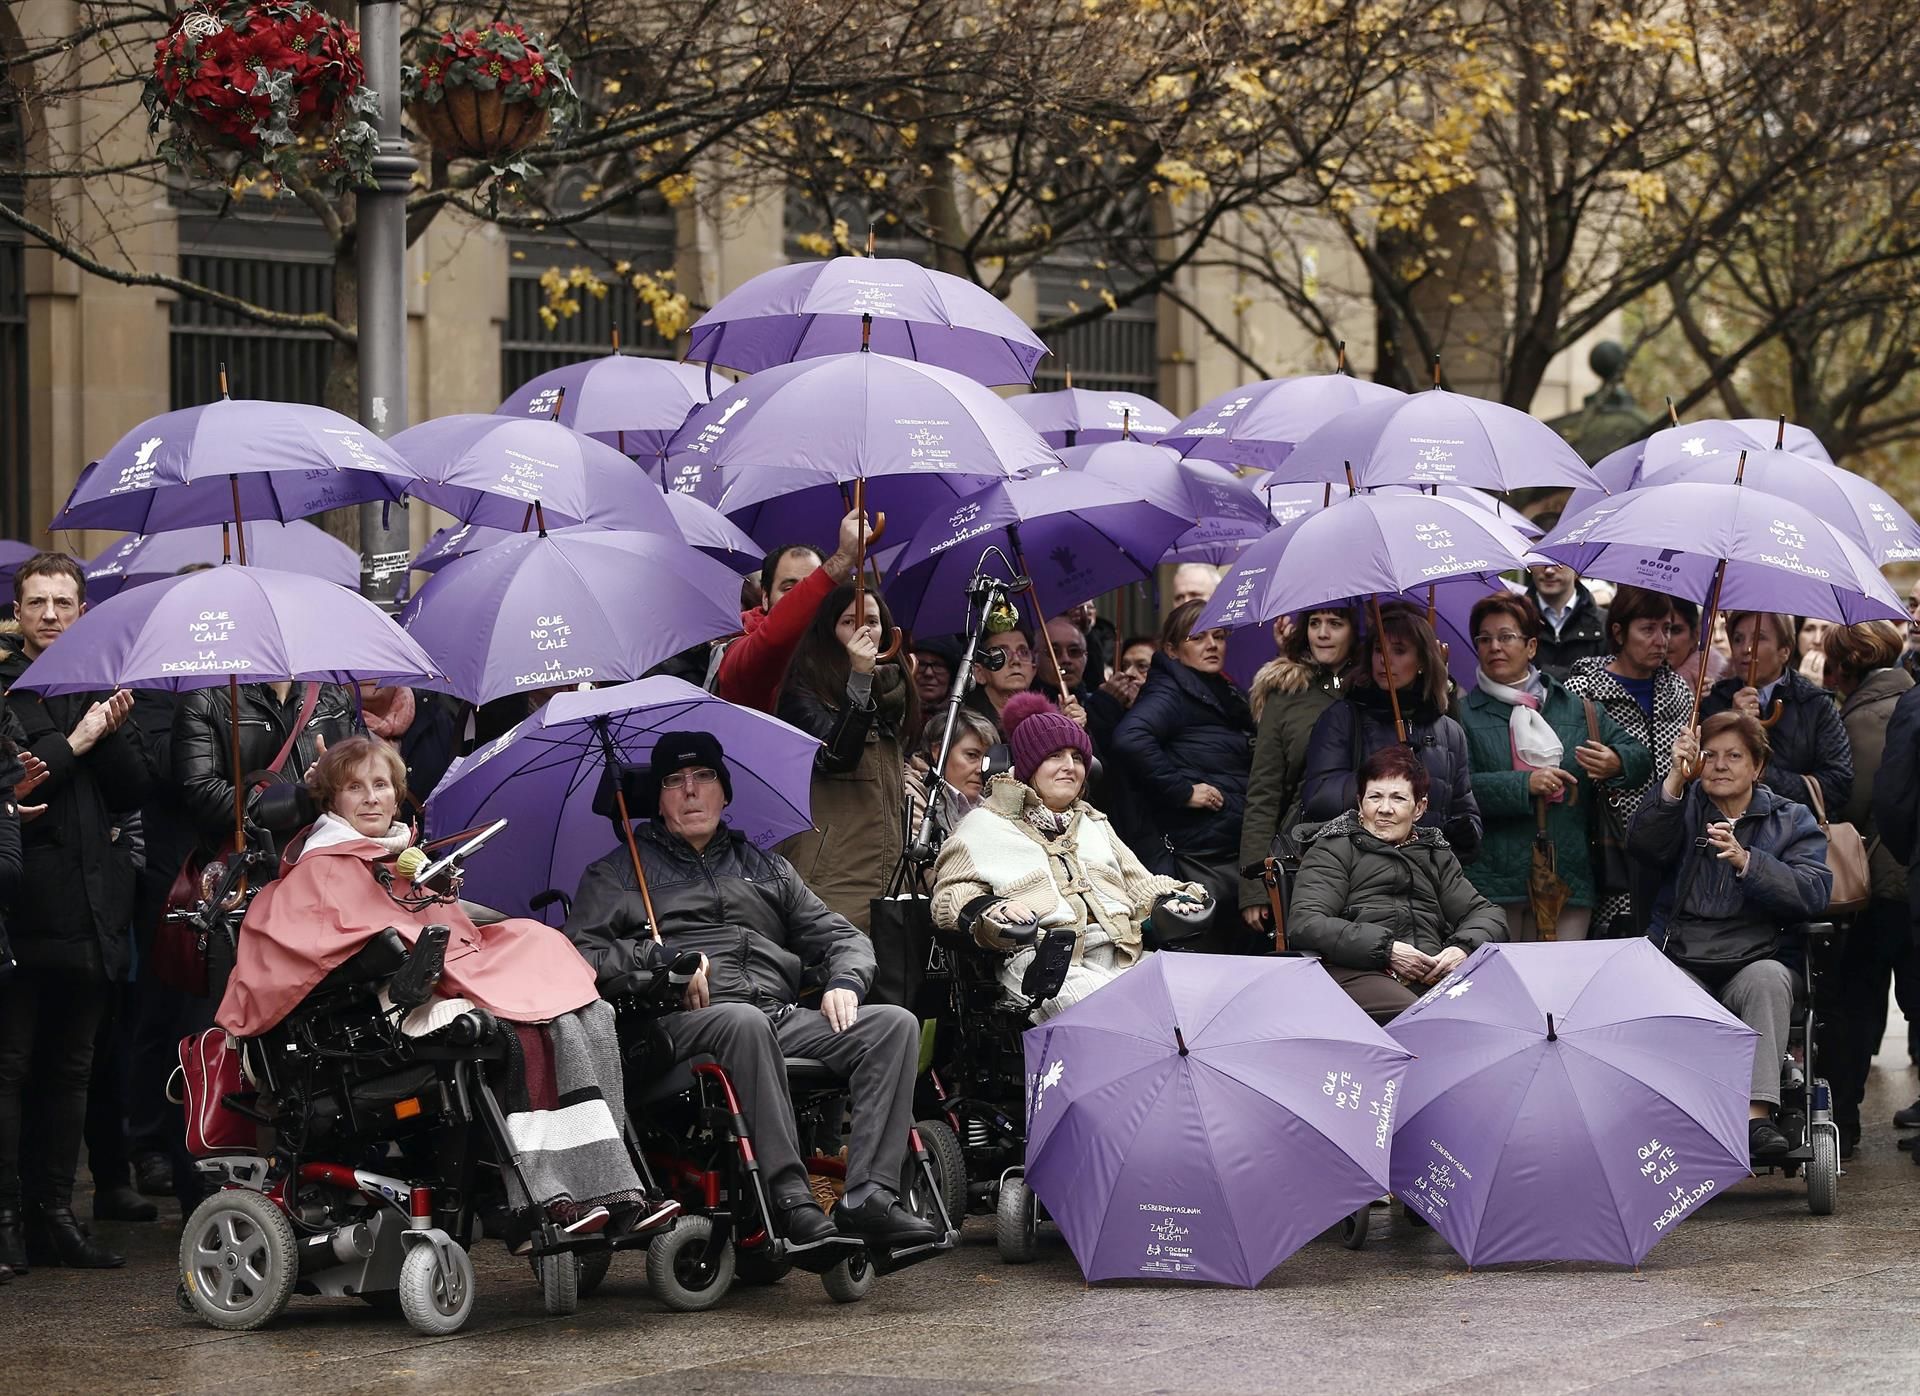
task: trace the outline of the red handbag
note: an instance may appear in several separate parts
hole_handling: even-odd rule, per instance
[[[180,1069],[184,1077],[180,1097],[185,1108],[186,1142],[189,1153],[196,1157],[235,1152],[253,1152],[257,1146],[256,1123],[228,1106],[224,1097],[246,1091],[239,1050],[224,1029],[216,1027],[182,1038],[179,1044]]]
[[[209,995],[208,936],[189,921],[171,919],[174,912],[192,912],[201,900],[201,875],[211,859],[204,851],[197,849],[188,856],[169,889],[160,922],[151,941],[147,963],[154,976],[163,984],[199,999]],[[289,736],[267,770],[277,775],[311,717],[317,702],[320,685],[311,681],[305,685],[301,708]],[[222,845],[222,853],[233,853],[229,840]]]

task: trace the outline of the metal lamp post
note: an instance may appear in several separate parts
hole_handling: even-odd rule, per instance
[[[399,0],[361,0],[359,11],[363,65],[378,98],[378,151],[371,162],[375,187],[357,192],[357,219],[359,414],[361,422],[384,439],[408,426],[407,314],[405,276],[407,199],[417,165],[401,129],[401,9]],[[388,611],[393,609],[411,555],[407,508],[403,505],[364,504],[360,512],[361,591]]]

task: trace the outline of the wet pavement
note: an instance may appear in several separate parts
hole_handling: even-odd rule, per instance
[[[1914,1392],[1920,1375],[1920,1171],[1895,1146],[1890,1114],[1920,1094],[1897,1016],[1867,1099],[1868,1137],[1842,1180],[1836,1216],[1810,1217],[1803,1182],[1755,1178],[1704,1206],[1654,1250],[1641,1272],[1561,1263],[1470,1272],[1431,1230],[1410,1230],[1397,1209],[1375,1208],[1369,1248],[1354,1253],[1323,1239],[1287,1260],[1259,1291],[1084,1284],[1058,1234],[1045,1233],[1039,1262],[1012,1268],[998,1260],[988,1218],[973,1218],[958,1252],[879,1281],[865,1302],[835,1306],[812,1276],[797,1273],[773,1288],[738,1288],[717,1311],[696,1315],[669,1314],[648,1296],[641,1257],[620,1257],[601,1292],[569,1318],[546,1317],[530,1273],[491,1242],[478,1245],[479,1296],[470,1326],[453,1338],[426,1338],[354,1301],[300,1299],[266,1332],[230,1335],[207,1328],[175,1307],[172,1248],[177,1222],[100,1228],[132,1258],[122,1272],[41,1271],[0,1290],[0,1347],[8,1393],[133,1391],[391,1393],[794,1393],[1023,1391],[1472,1393],[1652,1392]]]

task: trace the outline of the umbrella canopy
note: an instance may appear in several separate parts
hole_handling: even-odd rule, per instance
[[[1295,479],[1344,483],[1349,464],[1358,485],[1416,484],[1459,484],[1503,492],[1525,486],[1587,486],[1593,478],[1584,460],[1553,430],[1529,414],[1496,402],[1435,389],[1359,406],[1335,418],[1300,442],[1286,461],[1286,473]]]
[[[1180,461],[1164,447],[1125,442],[1069,447],[1059,453],[1068,470],[1110,483],[1166,511],[1185,515],[1193,525],[1176,538],[1162,559],[1219,562],[1236,560],[1244,546],[1269,532],[1274,522],[1263,499],[1232,471],[1207,460]]]
[[[125,589],[169,577],[194,564],[219,564],[227,558],[224,526],[209,525],[148,535],[129,535],[103,551],[86,566],[88,602],[101,601]],[[309,574],[349,589],[358,589],[361,559],[355,550],[318,527],[301,520],[286,523],[260,519],[241,525],[249,557],[274,569]]]
[[[676,539],[625,531],[577,530],[559,534],[517,534],[483,551],[459,558],[437,571],[401,614],[409,634],[442,666],[456,695],[480,704],[510,693],[635,678],[679,651],[738,630],[739,577]]]
[[[1477,508],[1490,514],[1525,538],[1531,540],[1543,537],[1546,531],[1529,517],[1489,492],[1466,486],[1430,486],[1395,485],[1376,487],[1375,493],[1425,493]]]
[[[389,444],[341,413],[306,404],[224,399],[164,414],[142,423],[86,468],[50,529],[116,529],[145,534],[239,519],[288,521],[339,507],[373,501],[399,501],[417,474]]]
[[[554,368],[518,386],[494,411],[499,415],[554,421],[635,458],[658,456],[694,408],[711,399],[708,382],[712,375],[703,368],[659,358],[615,353]],[[720,379],[716,387],[730,387],[728,380]]]
[[[687,494],[665,495],[668,514],[688,545],[737,571],[757,570],[761,563],[763,550],[748,536],[710,506]],[[412,561],[413,570],[435,572],[451,561],[515,537],[516,531],[468,525],[438,529]],[[556,534],[624,527],[618,524],[591,522],[549,531]]]
[[[1277,528],[1247,549],[1220,583],[1196,628],[1234,627],[1270,621],[1279,615],[1374,595],[1389,596],[1402,592],[1424,595],[1425,588],[1458,577],[1478,577],[1491,587],[1500,572],[1523,567],[1529,542],[1485,511],[1438,497],[1414,494],[1359,494]]]
[[[593,691],[560,693],[507,734],[453,764],[427,803],[427,831],[432,838],[507,816],[512,822],[499,838],[497,855],[476,863],[467,876],[467,895],[503,911],[530,915],[529,899],[552,886],[572,896],[587,865],[616,847],[617,836],[607,818],[592,809],[610,746],[618,763],[645,768],[658,735],[670,731],[704,731],[719,739],[734,791],[725,822],[763,848],[811,826],[810,797],[813,759],[820,743],[809,735],[767,714],[728,703],[675,677],[659,676]]]
[[[1051,447],[1072,447],[1127,440],[1158,441],[1176,427],[1178,419],[1168,409],[1144,395],[1119,391],[1105,392],[1070,387],[1061,391],[1027,394],[1009,400],[1010,405]]]
[[[1338,373],[1261,380],[1224,393],[1181,421],[1163,441],[1188,457],[1276,470],[1288,460],[1297,445],[1326,424],[1355,407],[1401,401],[1407,396],[1396,389]]]
[[[1718,1190],[1749,1176],[1747,1117],[1755,1034],[1672,964],[1645,938],[1483,947],[1393,1022],[1389,1033],[1418,1057],[1405,1077],[1392,1153],[1392,1189],[1471,1265],[1528,1260],[1591,1260],[1636,1265],[1673,1226]]]
[[[1780,419],[1739,418],[1735,419],[1707,419],[1666,427],[1623,449],[1635,453],[1645,475],[1673,465],[1692,464],[1722,456],[1737,457],[1740,452],[1781,449],[1832,465],[1831,455],[1812,430]]]
[[[751,467],[708,474],[691,496],[713,508],[751,539],[762,552],[791,543],[809,543],[830,554],[837,544],[839,525],[850,508],[850,486],[825,469],[805,472]],[[862,486],[869,515],[886,514],[894,523],[880,552],[899,548],[906,527],[951,510],[983,486],[980,475],[883,475],[866,481]]]
[[[702,471],[749,466],[795,472],[795,485],[897,474],[973,478],[977,487],[1022,471],[1058,464],[1058,457],[1000,396],[957,372],[879,353],[842,353],[769,368],[737,384],[693,413],[671,444],[667,469],[677,476],[683,457],[693,457]]]
[[[331,582],[293,572],[232,564],[140,585],[90,608],[21,676],[17,686],[46,695],[128,688],[182,691],[240,681],[308,680],[335,683],[369,682],[446,687],[436,663],[375,604]]]
[[[628,483],[622,502],[647,514],[649,531],[675,533],[661,490],[617,450],[553,422],[482,414],[456,414],[422,423],[397,434],[390,443],[410,461],[421,479],[409,492],[466,522],[491,527],[521,530],[540,518],[555,526],[589,521],[594,511],[597,482],[643,480],[647,489]]]
[[[970,496],[945,515],[932,516],[914,535],[898,560],[884,591],[899,618],[923,634],[954,633],[966,625],[967,587],[986,548],[998,545],[1033,582],[1043,616],[1150,575],[1172,541],[1193,526],[1191,517],[1120,486],[1071,470],[1001,483]]]
[[[1889,493],[1866,479],[1827,462],[1786,451],[1756,450],[1741,456],[1716,456],[1700,461],[1641,469],[1642,485],[1696,482],[1740,484],[1802,505],[1862,548],[1877,566],[1920,560],[1920,527]]]
[[[21,564],[42,552],[42,548],[10,539],[0,539],[0,581],[10,582],[14,573]]]
[[[1088,1280],[1150,1277],[1255,1286],[1290,1253],[1383,1191],[1396,1102],[1410,1057],[1336,986],[1316,960],[1156,954],[1024,1036],[1028,1087],[1026,1179],[1056,1221]]]
[[[1852,624],[1871,619],[1905,620],[1901,600],[1865,552],[1810,510],[1790,500],[1742,485],[1691,482],[1647,485],[1563,519],[1535,550],[1582,573],[1662,592],[1725,610],[1753,610],[1805,615]]]
[[[1027,384],[1048,348],[1011,310],[978,284],[897,258],[838,257],[774,268],[753,278],[727,295],[692,326],[688,361],[716,364],[749,373],[800,360],[843,354],[869,346],[878,353],[949,369],[989,386]]]

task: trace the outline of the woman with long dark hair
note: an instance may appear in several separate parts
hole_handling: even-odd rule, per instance
[[[902,852],[905,802],[904,767],[910,741],[920,728],[918,697],[901,658],[878,660],[897,632],[890,611],[877,591],[865,591],[863,614],[855,614],[853,585],[843,583],[826,596],[795,650],[781,692],[776,715],[824,742],[816,756],[812,786],[812,827],[777,847],[824,904],[870,934],[870,900],[882,895]]]

